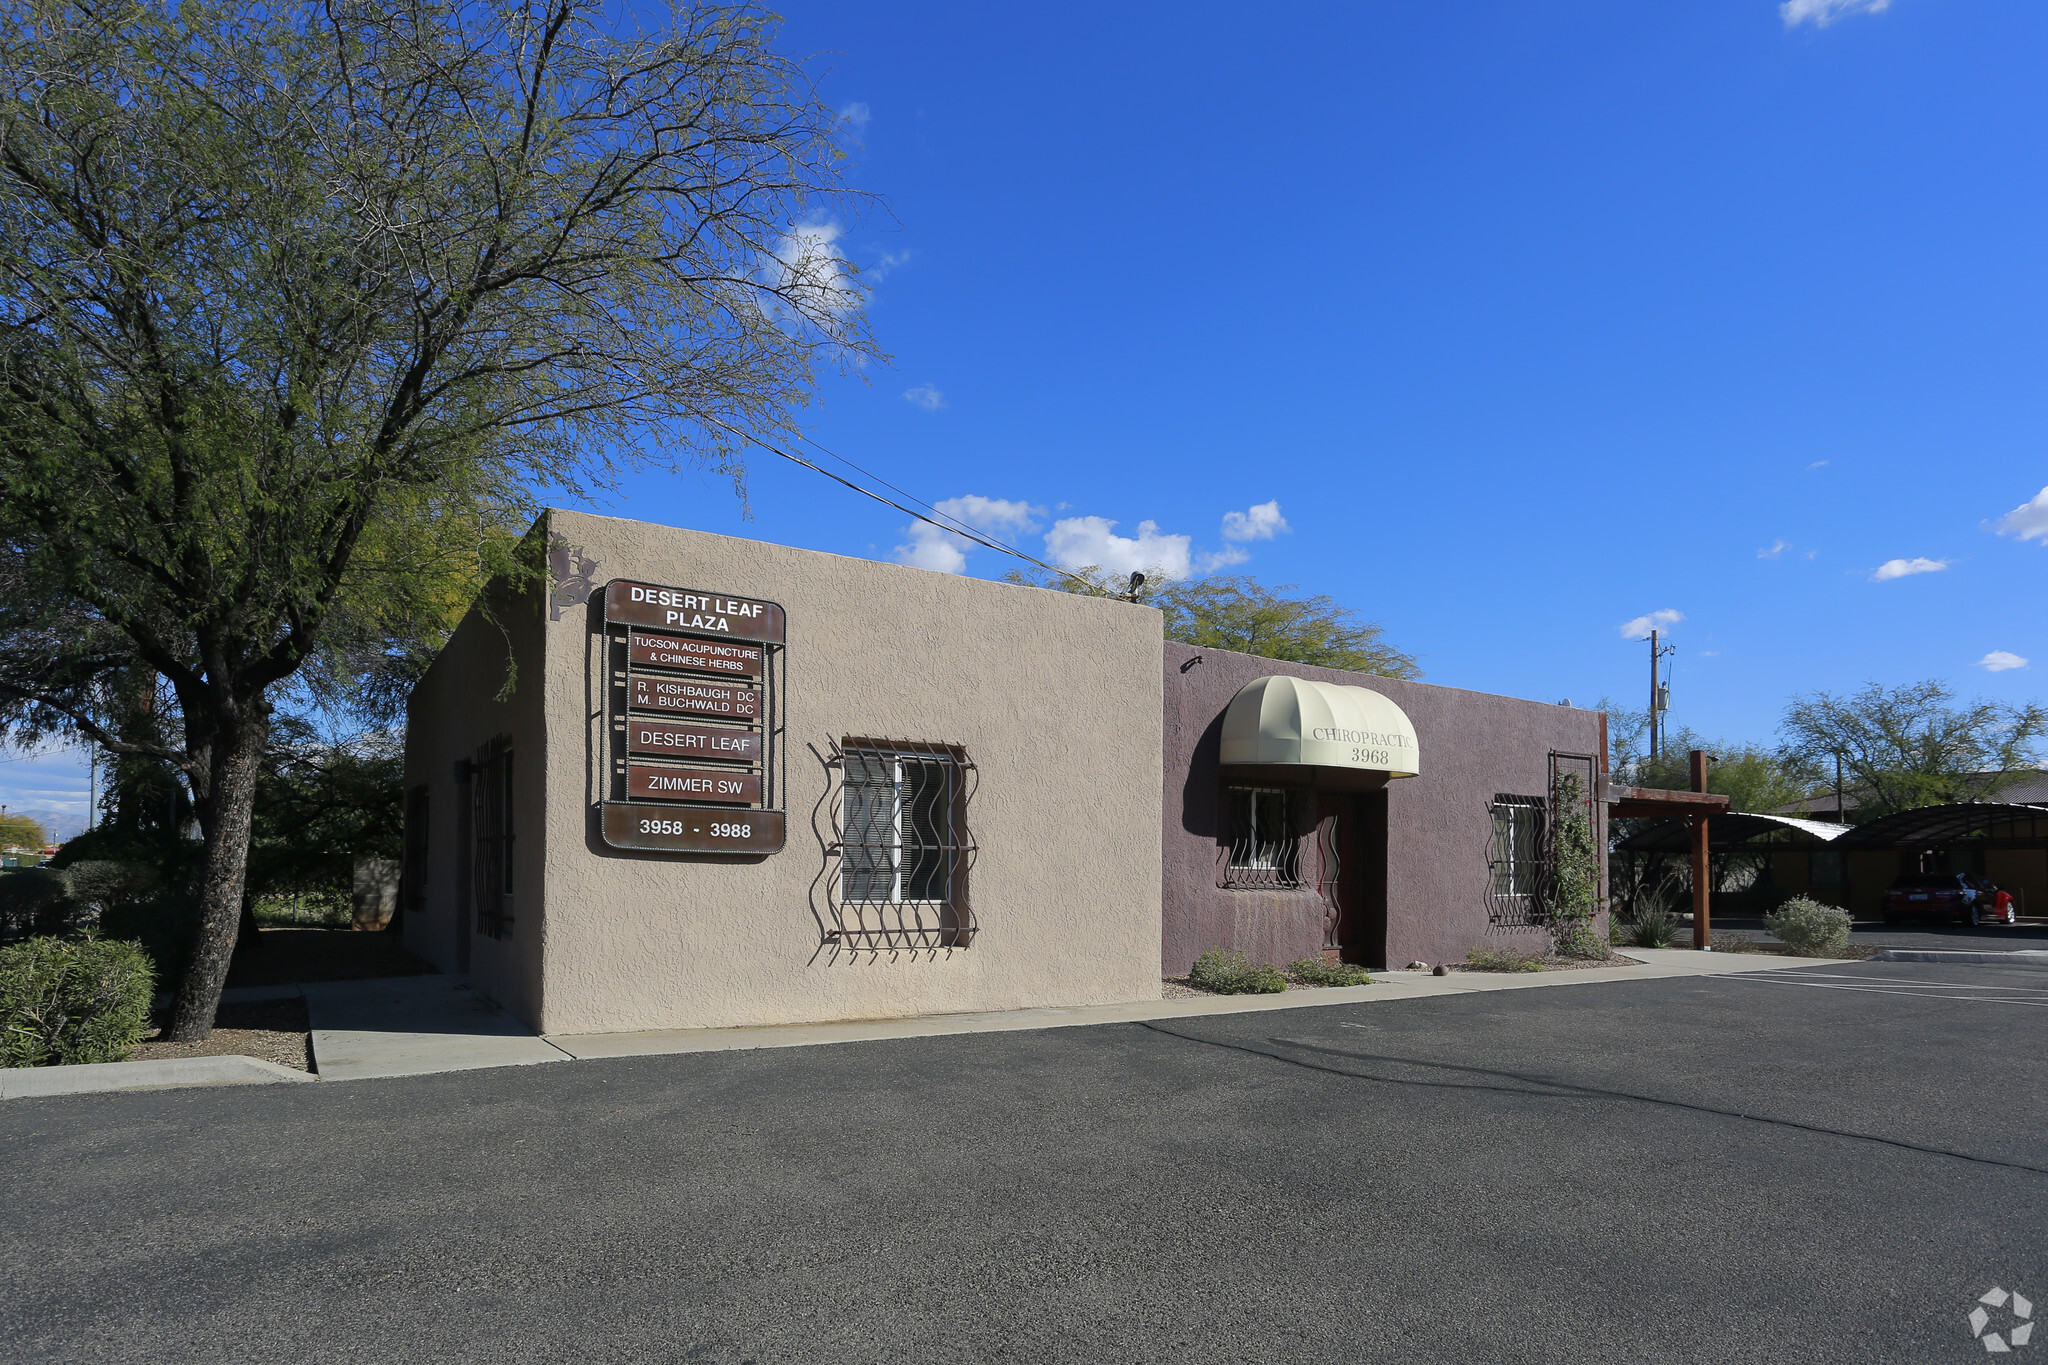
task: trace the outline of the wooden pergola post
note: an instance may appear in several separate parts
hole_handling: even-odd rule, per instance
[[[1709,849],[1709,817],[1704,813],[1695,813],[1691,816],[1694,947],[1702,950],[1711,948],[1711,875]],[[1704,794],[1707,790],[1707,756],[1704,751],[1695,749],[1689,753],[1692,791]]]

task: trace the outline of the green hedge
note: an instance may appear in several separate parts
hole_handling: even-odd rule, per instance
[[[128,1058],[148,1027],[154,985],[150,959],[137,944],[95,938],[65,939],[45,937],[0,948],[0,1065],[9,1068],[122,1061]]]

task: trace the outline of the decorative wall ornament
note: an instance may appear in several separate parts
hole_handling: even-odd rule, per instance
[[[553,586],[550,594],[551,620],[560,621],[564,608],[581,605],[586,602],[594,589],[598,563],[584,556],[582,546],[570,546],[563,538],[555,537],[550,540],[548,559]]]

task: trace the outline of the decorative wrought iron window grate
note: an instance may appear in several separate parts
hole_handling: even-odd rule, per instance
[[[960,746],[916,741],[849,739],[836,746],[829,764],[838,776],[838,788],[827,797],[835,827],[827,855],[839,858],[839,867],[825,879],[832,920],[826,937],[844,947],[863,950],[928,949],[969,946],[977,929],[968,896],[969,876],[977,849],[968,830],[967,811],[979,776]]]
[[[472,898],[477,932],[498,940],[509,933],[512,921],[514,836],[513,765],[509,737],[499,736],[480,748],[471,775],[472,824]]]
[[[1302,885],[1301,857],[1304,793],[1287,789],[1233,786],[1223,789],[1225,837],[1219,886],[1237,889],[1290,888]]]
[[[1526,927],[1544,924],[1548,878],[1547,837],[1547,801],[1541,797],[1497,793],[1491,804],[1491,832],[1489,848],[1490,885],[1488,895],[1489,923],[1506,927]]]

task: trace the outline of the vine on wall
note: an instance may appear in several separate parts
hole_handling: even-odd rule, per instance
[[[1599,908],[1600,868],[1592,820],[1588,813],[1584,784],[1576,775],[1560,775],[1554,793],[1555,820],[1552,850],[1552,891],[1549,921],[1555,950],[1559,955],[1597,959],[1608,956],[1607,944],[1594,925]]]

